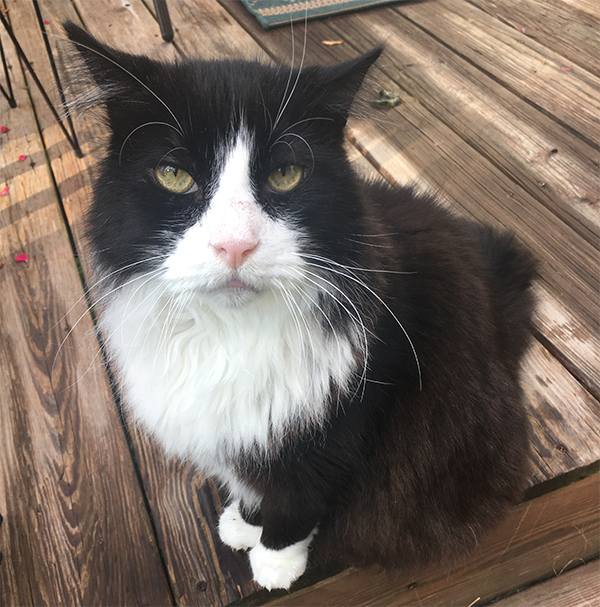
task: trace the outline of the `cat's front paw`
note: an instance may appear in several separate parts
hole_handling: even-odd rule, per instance
[[[239,510],[239,502],[234,502],[224,510],[219,520],[219,536],[224,543],[235,550],[244,550],[255,547],[259,542],[262,531],[262,527],[249,524],[243,518]]]
[[[306,539],[279,550],[272,550],[259,543],[249,553],[251,567],[254,579],[259,584],[269,590],[278,588],[289,589],[290,585],[303,574],[306,569],[308,558],[309,546],[315,534],[314,530]]]

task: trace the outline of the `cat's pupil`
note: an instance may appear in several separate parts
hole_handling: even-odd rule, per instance
[[[170,165],[162,165],[155,172],[155,176],[162,187],[171,192],[179,194],[182,194],[194,191],[198,188],[197,187],[191,175],[184,170]]]
[[[271,188],[277,192],[283,193],[291,190],[299,184],[303,176],[303,169],[296,165],[287,165],[277,169],[270,174],[268,178],[268,182]]]

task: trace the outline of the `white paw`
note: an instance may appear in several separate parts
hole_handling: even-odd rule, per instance
[[[307,566],[309,545],[317,531],[313,531],[306,539],[279,550],[268,549],[260,543],[251,550],[249,554],[254,580],[268,590],[279,588],[288,589],[293,582],[303,574]]]
[[[235,550],[245,550],[249,548],[254,548],[259,542],[262,531],[262,527],[249,524],[243,518],[239,510],[239,502],[234,502],[224,510],[219,520],[219,536],[224,543]]]

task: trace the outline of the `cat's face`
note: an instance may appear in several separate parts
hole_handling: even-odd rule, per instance
[[[306,283],[306,268],[316,256],[346,263],[356,257],[356,245],[351,236],[362,232],[362,211],[353,176],[343,150],[343,131],[351,102],[367,70],[380,53],[380,48],[355,61],[329,68],[313,67],[300,71],[248,62],[218,62],[188,61],[172,66],[110,50],[71,24],[65,26],[97,84],[111,131],[109,149],[96,185],[89,229],[98,264],[105,273],[114,272],[119,282],[138,274],[158,275],[170,292],[197,292],[224,305],[241,305],[282,284]]]

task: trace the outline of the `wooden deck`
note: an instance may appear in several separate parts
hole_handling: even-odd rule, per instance
[[[388,49],[370,76],[380,88],[398,92],[404,101],[394,109],[373,109],[370,122],[353,120],[348,127],[348,150],[361,170],[401,183],[411,181],[438,192],[456,211],[513,230],[540,260],[535,340],[522,373],[534,431],[534,456],[530,486],[524,501],[469,559],[412,578],[373,571],[311,570],[291,593],[265,593],[252,582],[244,555],[233,553],[219,542],[215,530],[221,504],[216,487],[179,462],[167,461],[133,424],[124,424],[99,349],[84,294],[83,221],[101,141],[99,127],[85,115],[75,123],[86,157],[77,159],[16,56],[4,32],[0,32],[13,78],[18,107],[12,110],[0,99],[0,123],[11,129],[0,137],[1,172],[0,221],[0,513],[5,518],[0,528],[0,605],[223,605],[237,601],[245,605],[482,605],[502,596],[498,605],[599,605],[598,558],[600,551],[599,495],[600,425],[599,263],[600,7],[596,0],[440,0],[401,4],[308,23],[306,62],[332,62],[355,56],[384,40]],[[189,55],[290,60],[292,43],[290,27],[264,32],[235,0],[169,0],[175,43],[162,43],[150,0],[40,0],[59,62],[63,56],[59,21],[67,16],[121,49],[166,59]],[[54,88],[31,0],[3,0],[13,27],[48,91]],[[294,28],[297,60],[304,35],[303,25]],[[325,46],[323,40],[343,40],[343,44]],[[24,252],[29,262],[13,261]]]

